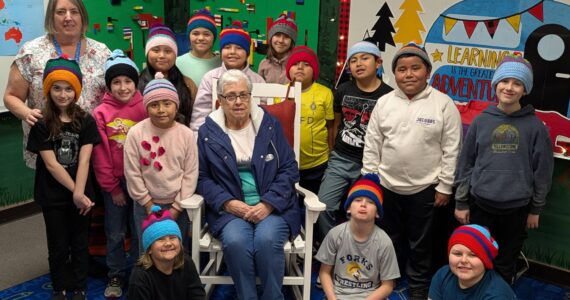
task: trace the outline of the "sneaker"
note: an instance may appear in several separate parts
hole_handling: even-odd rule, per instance
[[[54,291],[52,295],[51,300],[66,300],[65,292],[64,291],[60,291],[58,292]]]
[[[109,280],[109,281],[104,292],[104,296],[107,298],[118,298],[122,296],[122,289],[123,283],[120,277],[114,277]]]
[[[72,300],[85,300],[87,299],[85,293],[85,291],[79,290],[77,291],[75,291],[73,295]]]

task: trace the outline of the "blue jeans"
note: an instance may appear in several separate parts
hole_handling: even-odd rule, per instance
[[[136,202],[135,202],[133,206],[134,210],[134,219],[135,225],[137,232],[139,254],[135,257],[140,257],[146,249],[143,249],[142,238],[142,225],[144,221],[148,215],[146,212],[145,208]],[[189,221],[187,213],[183,209],[180,213],[176,221],[180,228],[183,239],[182,244],[184,248],[185,253],[189,253],[191,251],[190,246],[190,239],[188,233]],[[159,206],[163,209],[170,209],[172,206],[172,204],[154,204]]]
[[[331,151],[328,166],[324,174],[323,179],[318,194],[319,200],[326,205],[326,211],[320,213],[316,225],[316,230],[315,235],[316,241],[321,242],[329,231],[336,225],[336,219],[335,215],[343,199],[341,199],[359,177],[361,173],[362,164],[353,161],[340,155],[334,151]]]
[[[121,180],[120,184],[126,199],[127,204],[121,207],[114,204],[110,193],[102,191],[103,195],[105,210],[105,218],[104,216],[106,240],[107,240],[106,247],[107,252],[106,257],[106,262],[109,269],[108,278],[118,277],[125,278],[127,269],[130,268],[124,248],[124,241],[127,231],[127,226],[130,226],[131,237],[130,254],[132,258],[138,258],[138,241],[135,236],[136,231],[133,216],[133,201],[128,194],[125,180]]]
[[[281,216],[271,214],[256,225],[241,219],[235,219],[227,223],[222,230],[220,237],[223,244],[223,248],[226,265],[235,285],[239,299],[244,300],[258,299],[256,284],[256,274],[260,276],[262,294],[260,299],[285,299],[281,290],[285,269],[284,244],[289,235],[289,229],[287,224]]]

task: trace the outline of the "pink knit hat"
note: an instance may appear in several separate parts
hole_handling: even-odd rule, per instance
[[[154,47],[162,45],[170,47],[174,51],[176,56],[178,50],[176,42],[175,34],[171,29],[164,25],[160,23],[156,23],[151,26],[145,47],[145,55],[148,55],[148,52]]]

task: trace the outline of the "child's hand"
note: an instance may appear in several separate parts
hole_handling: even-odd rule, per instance
[[[173,220],[177,220],[178,216],[179,216],[180,212],[174,208],[170,208],[169,211],[171,215]]]
[[[95,203],[90,200],[86,195],[74,195],[73,198],[74,203],[79,210],[79,214],[84,216],[88,214],[91,209],[95,204]]]
[[[528,214],[527,221],[527,228],[530,229],[535,229],[539,227],[539,215],[537,214]]]
[[[112,195],[112,200],[114,204],[115,205],[121,207],[126,206],[127,203],[125,195],[123,191],[121,191],[121,192],[115,195]]]
[[[437,191],[435,193],[435,200],[434,205],[435,207],[439,207],[444,206],[448,204],[450,200],[450,195],[441,193]]]
[[[465,225],[469,223],[470,211],[469,209],[463,210],[461,210],[455,209],[455,214],[454,212],[455,217],[459,223]]]

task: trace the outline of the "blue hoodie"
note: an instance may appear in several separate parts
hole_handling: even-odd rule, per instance
[[[495,106],[490,106],[475,119],[468,130],[459,159],[454,184],[458,186],[456,194],[456,208],[460,210],[468,209],[469,194],[477,201],[486,206],[498,209],[507,209],[523,207],[530,203],[530,213],[538,215],[546,203],[546,196],[551,186],[553,170],[553,158],[552,147],[548,132],[541,120],[536,117],[533,106],[528,105],[512,114],[507,114]]]

